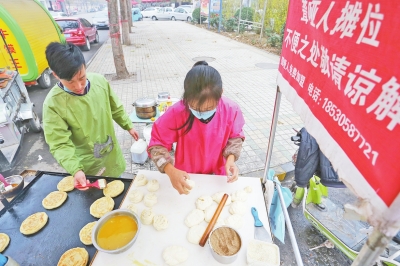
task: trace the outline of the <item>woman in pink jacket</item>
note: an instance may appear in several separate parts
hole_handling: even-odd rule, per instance
[[[158,118],[153,127],[148,151],[159,171],[168,175],[174,188],[181,194],[188,194],[190,188],[184,180],[190,178],[187,173],[228,175],[228,182],[235,182],[238,177],[238,169],[235,162],[239,158],[244,138],[243,127],[245,122],[239,106],[234,102],[222,96],[223,89],[221,77],[218,71],[201,60],[188,72],[184,81],[184,90],[183,99],[170,107],[164,115]],[[169,152],[176,141],[175,163]]]

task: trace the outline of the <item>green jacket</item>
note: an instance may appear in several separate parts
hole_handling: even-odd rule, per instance
[[[88,175],[96,175],[102,167],[106,168],[102,176],[118,177],[124,172],[126,165],[121,149],[117,141],[114,129],[113,120],[126,131],[134,127],[133,126],[121,102],[111,88],[107,80],[101,75],[93,73],[87,73],[87,77],[90,82],[90,90],[86,95],[80,96],[75,96],[66,92],[57,85],[51,89],[46,98],[43,105],[43,126],[45,139],[50,148],[50,151],[59,164],[69,173],[73,175],[81,169]]]

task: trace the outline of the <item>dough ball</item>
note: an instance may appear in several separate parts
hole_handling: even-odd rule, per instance
[[[189,179],[185,179],[186,183],[192,188],[190,190],[194,188],[195,186],[195,181]]]
[[[211,205],[205,209],[205,221],[209,223],[212,218],[218,206],[217,204],[213,203],[211,204],[213,205]]]
[[[200,197],[196,200],[196,208],[203,211],[213,203],[213,199],[209,195],[205,195]]]
[[[141,214],[140,217],[141,222],[145,225],[151,225],[153,222],[154,216],[154,212],[149,208],[145,209],[144,209]]]
[[[142,191],[138,190],[132,190],[134,191],[130,192],[129,196],[128,196],[130,201],[133,203],[138,203],[142,201],[144,195]]]
[[[243,216],[246,212],[246,204],[244,202],[240,201],[235,201],[230,205],[229,212],[232,214],[236,214],[241,215]]]
[[[185,224],[189,227],[191,227],[199,224],[204,220],[205,216],[204,212],[203,211],[198,209],[194,209],[186,218],[185,220]]]
[[[237,230],[241,229],[241,228],[243,225],[243,217],[241,215],[237,214],[232,214],[234,215],[230,215],[227,219],[226,217],[225,222],[226,225],[231,227]]]
[[[129,204],[126,208],[131,211],[137,214],[138,212],[137,206],[134,204]]]
[[[203,224],[198,224],[200,225],[196,225],[190,228],[187,234],[187,239],[190,243],[198,245],[207,227],[207,226]]]
[[[248,193],[244,190],[239,190],[237,191],[233,193],[232,193],[231,197],[233,202],[236,201],[246,201],[248,197]]]
[[[146,194],[144,198],[144,202],[145,206],[150,207],[154,206],[157,202],[157,197],[155,193],[151,192],[151,193]]]
[[[243,189],[248,193],[251,193],[253,189],[252,188],[251,186],[248,186]]]
[[[150,180],[147,184],[147,187],[148,191],[153,192],[157,191],[159,188],[159,182],[157,180],[153,179],[154,180]]]
[[[224,194],[226,194],[228,193],[221,192],[217,192],[219,193],[215,193],[212,197],[213,200],[219,204],[221,201]],[[231,203],[231,196],[228,194],[228,197],[226,201],[225,206],[230,205]]]
[[[188,259],[189,255],[189,252],[184,248],[180,246],[168,246],[163,252],[163,258],[166,264],[171,266],[180,264],[180,263],[184,262]]]
[[[153,224],[154,228],[158,231],[163,230],[167,228],[168,228],[169,224],[167,217],[163,215],[155,215],[153,219]]]
[[[136,175],[135,180],[134,178],[133,184],[137,187],[146,185],[148,182],[148,181],[145,175],[141,174],[137,174],[139,175]]]

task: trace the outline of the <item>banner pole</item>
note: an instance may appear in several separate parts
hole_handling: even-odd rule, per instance
[[[207,11],[209,11],[208,16],[208,29],[210,29],[210,25],[211,11],[211,0],[208,0],[208,6],[209,10]]]
[[[265,0],[264,4],[264,8],[262,22],[260,34],[260,39],[262,39],[264,27],[265,22],[266,10],[267,4],[267,0]]]
[[[219,15],[219,20],[218,33],[220,33],[220,31],[222,20],[222,0],[220,0],[220,4]]]
[[[240,32],[240,23],[241,19],[242,5],[242,1],[244,0],[240,0],[240,7],[239,11],[238,24],[238,35]]]

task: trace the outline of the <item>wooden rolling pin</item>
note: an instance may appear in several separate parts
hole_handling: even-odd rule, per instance
[[[215,212],[206,229],[201,239],[200,240],[199,245],[203,248],[208,238],[210,233],[214,227],[215,224],[226,202],[228,198],[228,194],[224,194]]]

